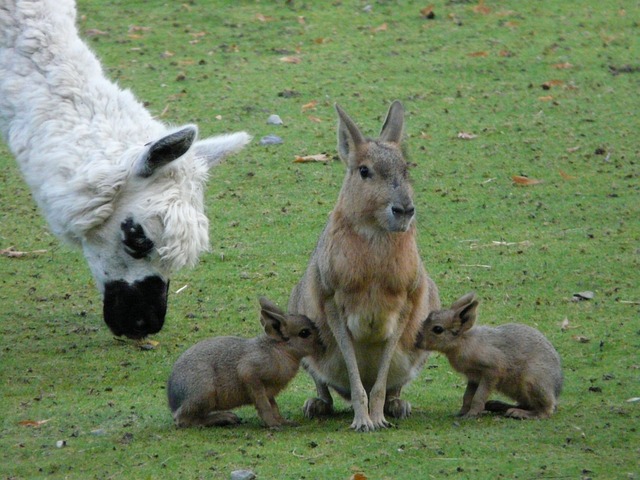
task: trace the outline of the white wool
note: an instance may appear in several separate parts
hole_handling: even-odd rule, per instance
[[[135,165],[146,150],[145,145],[177,130],[156,121],[128,90],[123,90],[105,78],[98,60],[78,35],[75,24],[75,6],[72,0],[0,0],[0,131],[16,158],[35,199],[55,234],[70,243],[82,246],[99,286],[112,278],[156,274],[166,276],[184,266],[192,266],[208,245],[208,220],[204,214],[203,195],[208,168],[227,154],[241,149],[251,138],[244,132],[198,141],[183,156],[160,169],[147,179],[136,176]],[[120,223],[131,215],[155,244],[157,255],[147,261],[149,265],[128,268],[131,259],[121,254]]]

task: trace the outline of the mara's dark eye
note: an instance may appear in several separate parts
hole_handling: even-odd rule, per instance
[[[304,338],[308,338],[312,333],[310,329],[304,329],[299,332],[299,337]]]
[[[365,179],[370,177],[371,176],[369,168],[365,166],[360,166],[358,170],[361,177],[361,178]]]
[[[444,332],[444,328],[442,327],[443,326],[437,325],[432,328],[432,330],[433,332],[438,335],[442,334]]]
[[[121,223],[121,229],[123,233],[123,241],[124,248],[127,254],[136,259],[141,259],[148,255],[155,245],[146,235],[141,225],[135,222],[130,217]]]

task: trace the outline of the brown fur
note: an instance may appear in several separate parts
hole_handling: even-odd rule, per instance
[[[305,274],[293,290],[289,303],[289,310],[307,315],[316,322],[327,351],[306,358],[303,363],[316,382],[318,397],[307,401],[304,410],[307,417],[332,413],[334,404],[328,386],[351,400],[354,411],[354,420],[351,427],[358,431],[367,431],[389,426],[383,412],[401,419],[410,414],[410,405],[399,398],[401,388],[415,376],[426,360],[427,353],[415,348],[414,341],[423,320],[431,310],[440,307],[437,289],[423,267],[417,248],[412,191],[401,146],[404,110],[400,102],[394,102],[390,108],[378,140],[366,139],[355,124],[338,105],[338,151],[348,170],[335,207],[312,255]]]
[[[418,347],[444,353],[454,369],[467,377],[468,382],[459,416],[475,417],[485,410],[504,413],[508,417],[523,419],[528,418],[546,418],[555,411],[563,380],[560,357],[552,345],[538,330],[523,324],[507,324],[496,327],[474,326],[478,303],[473,292],[454,302],[450,309],[432,312],[424,323],[423,328],[416,341]],[[499,401],[487,401],[493,389],[517,401],[519,405],[512,405]]]
[[[302,357],[323,350],[314,323],[303,315],[287,315],[271,302],[261,297],[261,320],[266,334],[250,339],[231,337],[216,337],[199,342],[181,355],[174,365],[167,387],[169,404],[175,423],[178,427],[199,426],[219,426],[239,423],[240,419],[233,413],[226,410],[249,404],[254,404],[260,417],[268,427],[294,424],[282,418],[274,397],[296,376]]]

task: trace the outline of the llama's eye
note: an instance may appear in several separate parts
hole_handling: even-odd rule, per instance
[[[438,335],[442,334],[444,332],[444,328],[442,327],[443,326],[437,325],[432,328],[432,330],[433,332]]]
[[[132,257],[136,259],[141,259],[148,255],[155,245],[146,235],[141,225],[137,223],[135,223],[131,217],[130,217],[121,223],[121,229],[123,233],[123,243],[125,252]]]
[[[308,338],[312,333],[310,329],[304,329],[299,332],[299,337],[304,338]]]
[[[361,178],[365,179],[370,177],[371,176],[369,168],[365,166],[360,166],[359,169],[359,171]]]

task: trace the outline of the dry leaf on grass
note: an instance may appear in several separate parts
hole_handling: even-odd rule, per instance
[[[590,339],[586,337],[578,335],[576,335],[572,337],[574,340],[580,343],[589,343],[590,341]]]
[[[303,112],[310,109],[315,109],[318,103],[318,102],[314,100],[302,105],[301,109]]]
[[[478,5],[474,6],[473,9],[474,12],[480,14],[486,15],[490,13],[491,9],[485,5],[484,4],[484,0],[479,0],[479,1]]]
[[[147,32],[151,30],[151,27],[139,26],[135,25],[131,25],[128,30],[129,33],[140,32]]]
[[[32,420],[25,420],[18,422],[18,425],[30,427],[39,427],[44,424],[45,424],[51,420],[52,419],[48,419],[46,420],[40,420],[36,421]]]
[[[512,176],[512,179],[515,184],[525,186],[535,185],[543,183],[543,181],[541,180],[531,178],[524,176],[514,175],[516,176]]]
[[[302,61],[300,57],[294,56],[287,56],[279,58],[281,59],[279,60],[284,63],[294,64],[298,64]]]
[[[432,19],[435,18],[434,5],[428,5],[428,6],[421,9],[420,12],[421,16],[428,19]]]
[[[387,23],[384,23],[379,26],[371,29],[372,32],[375,33],[379,32],[386,31],[388,30],[388,26]]]
[[[556,79],[555,79],[544,82],[541,86],[544,90],[548,90],[552,88],[552,87],[564,85],[564,81]]]
[[[309,114],[308,119],[311,121],[315,123],[321,123],[322,121],[322,119],[318,117],[310,115]]]
[[[464,132],[460,132],[457,134],[457,138],[465,140],[469,140],[477,138],[477,135],[470,133]]]
[[[480,57],[480,58],[489,56],[488,52],[484,51],[478,51],[474,52],[467,54],[467,56],[476,58]]]
[[[579,328],[579,326],[574,325],[570,325],[570,323],[567,317],[566,316],[562,322],[561,321],[560,327],[562,332],[566,332],[565,331]]]
[[[97,29],[87,29],[85,32],[85,36],[89,37],[106,36],[108,35],[108,32]]]
[[[550,95],[546,96],[542,96],[538,97],[538,100],[546,102],[548,101],[552,101],[554,97]]]
[[[349,480],[367,480],[368,477],[363,473],[361,472],[357,472],[351,476]]]
[[[561,170],[559,170],[559,173],[561,177],[565,180],[572,180],[576,178],[575,176],[572,176]]]
[[[563,63],[557,63],[553,65],[552,64],[552,68],[559,69],[569,69],[574,67],[571,63],[565,62]]]
[[[264,15],[260,13],[257,13],[255,17],[258,21],[263,22],[269,22],[274,20],[274,18],[273,17]]]
[[[299,163],[322,162],[327,162],[332,159],[326,154],[322,153],[318,154],[303,156],[296,156],[294,162],[295,163]]]

